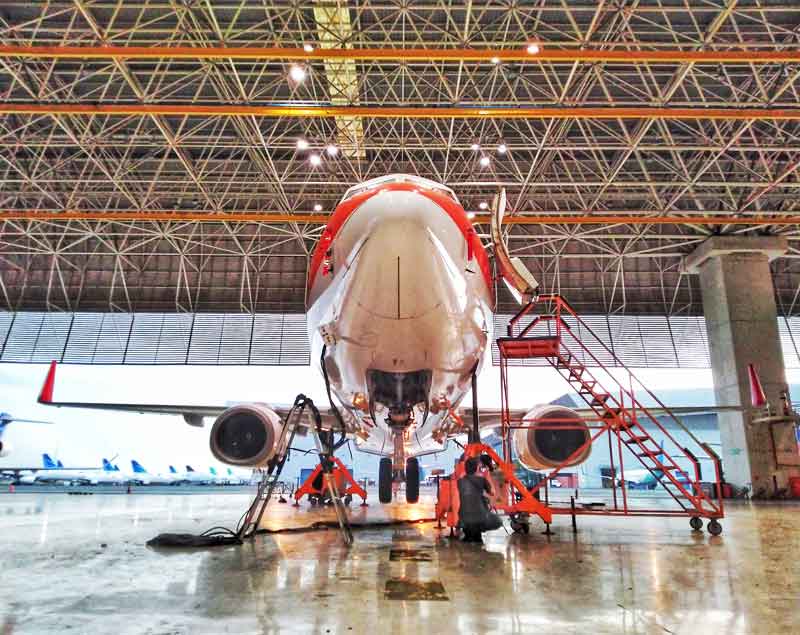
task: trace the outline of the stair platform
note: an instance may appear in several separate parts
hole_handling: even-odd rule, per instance
[[[560,338],[556,336],[546,336],[544,337],[504,338],[498,338],[497,343],[502,356],[506,358],[519,359],[532,358],[553,357],[558,355],[560,344]]]

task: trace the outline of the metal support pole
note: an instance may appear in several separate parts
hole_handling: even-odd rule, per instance
[[[575,502],[575,497],[570,497],[571,514],[572,522],[572,527],[573,533],[577,533],[576,513]]]
[[[472,409],[473,419],[469,442],[472,443],[480,443],[479,424],[478,399],[477,392],[477,368],[473,370],[472,377]]]

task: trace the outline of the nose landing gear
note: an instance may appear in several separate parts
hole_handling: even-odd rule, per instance
[[[393,484],[405,481],[406,487],[406,501],[411,504],[419,502],[419,466],[418,459],[414,457],[406,459],[405,472],[393,470],[393,460],[387,456],[380,459],[378,486],[379,501],[384,504],[392,502],[392,494]]]

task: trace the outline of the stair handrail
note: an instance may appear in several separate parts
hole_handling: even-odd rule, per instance
[[[631,379],[660,406],[666,416],[670,417],[677,425],[681,429],[713,460],[713,456],[709,454],[703,444],[669,409],[655,394],[646,387],[643,383],[594,332],[563,297],[558,294],[543,294],[529,304],[531,309],[535,303],[555,303],[557,318],[557,327],[563,319],[560,314],[563,307],[578,323],[586,331],[592,336],[611,357],[617,366],[626,371]],[[639,409],[647,414],[648,418],[655,423],[670,439],[675,445],[680,446],[649,411],[635,396],[631,391],[622,386],[623,390],[629,395]],[[566,329],[599,367],[605,370],[605,366],[596,357],[571,331],[569,325],[565,323]],[[524,310],[518,313],[512,323],[517,321],[530,311]]]

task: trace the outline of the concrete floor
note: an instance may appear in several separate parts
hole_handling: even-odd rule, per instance
[[[557,518],[553,537],[507,535],[502,529],[487,535],[484,547],[450,541],[431,524],[361,530],[349,551],[336,531],[264,535],[244,546],[192,551],[153,551],[143,543],[161,531],[201,531],[215,524],[233,525],[248,501],[247,494],[77,496],[19,493],[0,495],[0,569],[4,586],[0,603],[0,633],[399,633],[760,633],[800,633],[800,504],[731,505],[722,536],[691,532],[685,519],[579,519],[579,535],[572,535],[568,518]],[[266,525],[306,525],[327,512],[276,505]],[[438,600],[389,600],[392,591],[407,582],[441,583]],[[407,515],[405,506],[372,506],[364,520]],[[412,512],[420,518],[431,512],[426,502]]]

